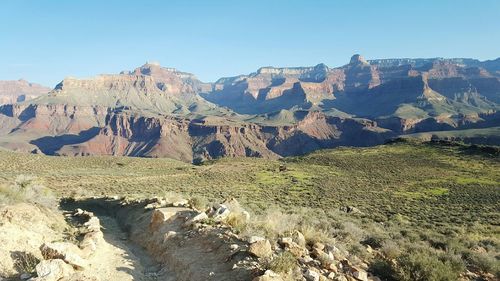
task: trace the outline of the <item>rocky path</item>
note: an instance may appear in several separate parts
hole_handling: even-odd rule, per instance
[[[135,280],[142,281],[164,280],[171,281],[175,280],[169,277],[162,269],[162,267],[154,261],[148,253],[141,247],[128,240],[127,235],[119,226],[117,222],[113,217],[107,216],[98,216],[103,229],[105,244],[98,248],[89,260],[90,266],[89,272],[100,280],[121,281]]]

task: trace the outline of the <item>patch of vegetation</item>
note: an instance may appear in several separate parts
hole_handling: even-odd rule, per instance
[[[25,202],[37,204],[49,208],[54,208],[58,205],[55,197],[52,191],[41,184],[35,178],[30,176],[21,175],[16,177],[13,184],[0,186],[0,206],[3,205]]]
[[[275,257],[268,261],[265,267],[275,272],[280,273],[287,273],[294,270],[297,266],[297,260],[295,256],[288,251],[284,251],[279,254]]]
[[[31,275],[32,276],[36,276],[36,266],[40,261],[37,257],[32,254],[28,252],[15,252],[14,254],[13,252],[14,267],[19,274],[27,273]]]
[[[275,237],[288,235],[296,229],[302,230],[309,240],[335,239],[337,245],[346,249],[354,248],[366,255],[366,245],[370,245],[391,259],[404,261],[408,266],[399,273],[404,274],[425,269],[425,265],[434,264],[435,260],[428,260],[422,252],[417,260],[402,257],[415,244],[427,249],[423,253],[446,252],[463,257],[462,261],[470,270],[495,272],[500,253],[500,158],[488,150],[440,143],[430,144],[408,141],[367,148],[343,148],[319,151],[303,156],[272,160],[253,158],[229,158],[211,161],[197,166],[173,160],[118,157],[53,157],[23,154],[0,151],[0,181],[13,183],[20,171],[35,176],[37,182],[49,187],[56,195],[67,196],[73,194],[100,195],[115,195],[135,197],[172,196],[187,198],[203,197],[192,201],[193,205],[204,205],[203,201],[215,202],[234,197],[251,213],[252,222],[248,223],[239,215],[227,219],[244,235],[248,234]],[[455,270],[451,263],[438,258],[442,271]],[[356,208],[357,212],[345,212],[347,206]],[[476,248],[481,248],[482,255],[473,255]]]
[[[459,275],[463,272],[464,266],[461,260],[457,257],[450,256],[449,254],[431,252],[419,249],[414,249],[399,256],[397,260],[397,264],[395,267],[395,279],[403,281],[421,281],[434,280],[451,281],[458,280]]]

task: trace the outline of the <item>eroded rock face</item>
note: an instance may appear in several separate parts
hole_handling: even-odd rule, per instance
[[[251,156],[256,157],[277,158],[283,156],[307,153],[316,149],[350,144],[368,145],[381,143],[392,135],[389,131],[379,128],[375,122],[367,120],[358,120],[330,117],[320,113],[311,113],[296,125],[288,126],[261,126],[256,124],[226,125],[207,124],[184,119],[135,117],[124,114],[118,114],[107,118],[108,124],[96,136],[81,144],[74,144],[62,147],[57,154],[68,155],[87,155],[94,154],[168,157],[190,162],[216,158],[224,156],[241,157]]]
[[[380,144],[388,139],[401,134],[499,126],[498,113],[500,106],[500,69],[498,60],[484,62],[468,59],[395,59],[367,60],[355,54],[346,65],[334,69],[321,64],[311,67],[280,68],[264,67],[251,74],[219,79],[213,84],[200,82],[194,75],[152,63],[148,63],[131,71],[113,75],[102,75],[89,79],[66,78],[50,92],[33,100],[0,106],[0,145],[13,150],[54,155],[80,156],[85,155],[119,155],[173,158],[189,162],[197,162],[220,157],[256,157],[275,158],[306,153],[318,149],[335,147],[340,145],[365,146]],[[48,89],[23,81],[7,81],[0,85],[0,94],[18,92],[43,93]]]

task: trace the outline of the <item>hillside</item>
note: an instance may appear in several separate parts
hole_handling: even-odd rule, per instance
[[[395,255],[418,246],[423,251],[458,255],[469,270],[477,272],[476,266],[491,266],[485,270],[494,273],[498,268],[498,261],[493,258],[500,253],[498,237],[500,220],[499,214],[500,186],[498,148],[495,152],[467,146],[410,142],[400,142],[371,148],[341,148],[333,150],[321,150],[305,156],[271,160],[252,158],[226,158],[196,166],[173,160],[117,157],[95,157],[73,158],[44,156],[0,151],[0,179],[10,181],[21,173],[35,176],[61,196],[121,195],[131,197],[145,197],[160,196],[174,192],[216,201],[234,197],[254,214],[264,214],[273,210],[295,214],[304,220],[314,223],[345,247],[371,261],[373,271],[381,271],[376,266],[377,258],[364,251],[367,244],[379,251],[395,251]]]

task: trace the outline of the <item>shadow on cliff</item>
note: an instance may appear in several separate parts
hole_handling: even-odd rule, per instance
[[[57,136],[48,136],[40,138],[30,141],[30,144],[36,145],[44,154],[49,155],[54,155],[60,149],[64,146],[67,145],[77,144],[85,142],[96,136],[99,132],[100,128],[96,127],[92,127],[92,128],[82,131],[77,135],[72,134],[68,134]]]

